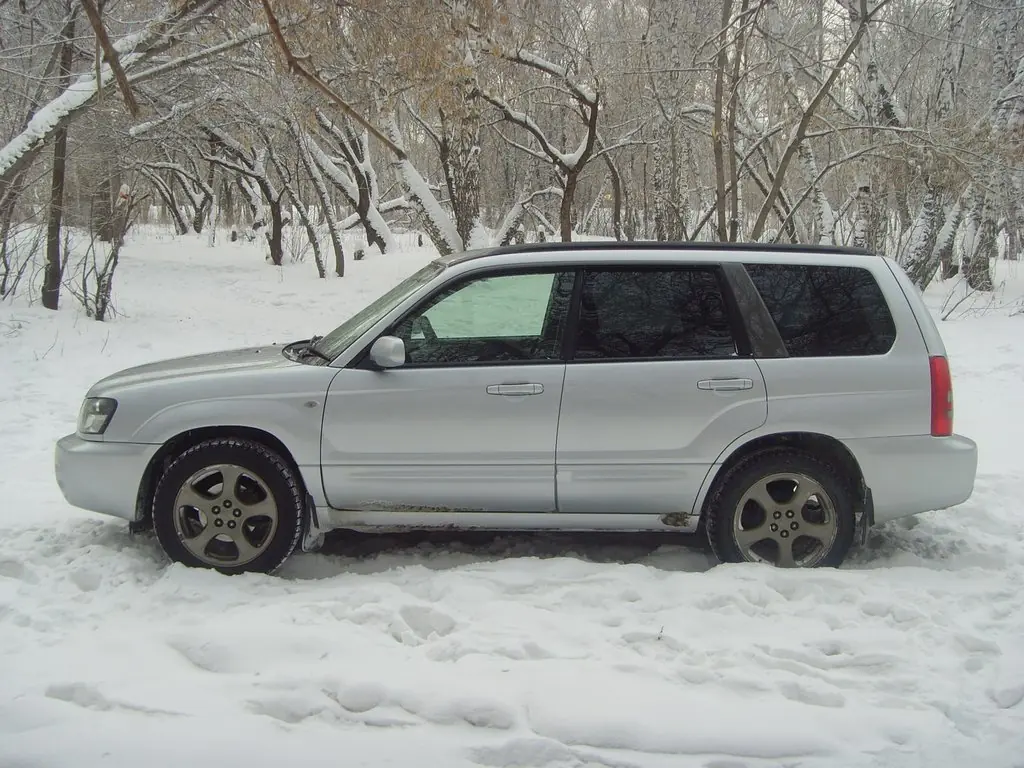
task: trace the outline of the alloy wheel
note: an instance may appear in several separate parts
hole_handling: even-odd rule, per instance
[[[241,566],[253,560],[265,551],[272,541],[278,526],[278,509],[275,499],[266,482],[255,472],[234,464],[214,464],[195,472],[179,487],[173,507],[173,524],[181,544],[194,556],[209,566]]]
[[[813,567],[829,553],[838,534],[838,522],[835,504],[819,482],[808,476],[797,473],[776,473],[765,476],[750,486],[740,499],[733,515],[733,534],[744,560],[770,563],[780,567]]]

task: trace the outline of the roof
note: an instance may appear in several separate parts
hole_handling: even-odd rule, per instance
[[[738,251],[772,253],[873,256],[872,252],[864,249],[830,245],[781,243],[696,241],[646,241],[587,240],[587,241],[528,243],[497,247],[468,250],[448,257],[442,261],[450,265],[481,258],[507,255],[575,251],[667,251]]]

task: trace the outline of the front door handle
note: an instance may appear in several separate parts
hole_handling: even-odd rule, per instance
[[[701,380],[697,382],[697,387],[702,390],[725,391],[745,390],[753,388],[753,381],[748,378],[718,378]]]
[[[535,395],[543,393],[544,389],[543,385],[539,383],[518,383],[514,384],[510,384],[490,385],[486,387],[486,394],[504,396],[522,396]]]

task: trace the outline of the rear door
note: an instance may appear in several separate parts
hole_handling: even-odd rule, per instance
[[[583,270],[573,349],[566,369],[556,451],[556,485],[559,511],[567,513],[666,513],[691,511],[703,479],[725,446],[766,422],[767,404],[765,385],[717,266],[716,265],[595,267]]]

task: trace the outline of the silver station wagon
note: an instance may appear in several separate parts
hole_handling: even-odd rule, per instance
[[[942,339],[916,288],[892,259],[847,249],[800,246],[586,242],[524,245],[465,253],[431,262],[325,336],[290,343],[182,358],[131,368],[99,381],[85,397],[76,431],[56,445],[56,480],[71,505],[127,519],[133,531],[152,528],[171,560],[230,573],[274,570],[296,549],[315,551],[329,530],[389,531],[428,528],[527,530],[703,531],[721,562],[764,562],[782,567],[837,566],[874,523],[960,504],[973,493],[977,461],[976,443],[954,433],[951,376]]]

